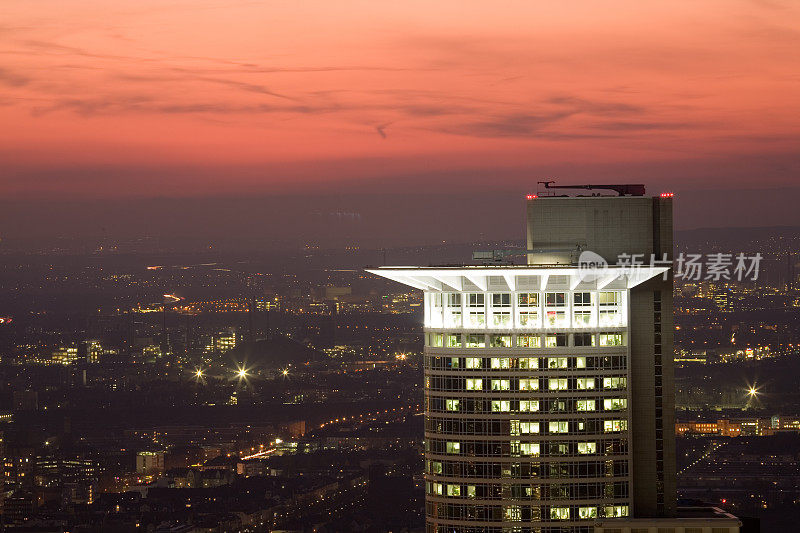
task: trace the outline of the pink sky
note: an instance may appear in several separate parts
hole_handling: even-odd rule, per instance
[[[49,196],[203,195],[302,191],[312,186],[328,190],[426,185],[441,192],[453,187],[525,188],[545,177],[584,181],[600,176],[670,188],[729,186],[777,187],[797,184],[800,153],[800,3],[767,0],[667,1],[436,1],[414,2],[159,0],[4,0],[0,31],[0,122],[0,189],[5,197]]]

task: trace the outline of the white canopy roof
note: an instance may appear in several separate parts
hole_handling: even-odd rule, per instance
[[[622,290],[632,288],[669,270],[667,266],[611,266],[603,268],[567,267],[535,267],[506,265],[502,266],[417,267],[402,266],[370,269],[366,271],[424,291],[466,291],[569,290]]]

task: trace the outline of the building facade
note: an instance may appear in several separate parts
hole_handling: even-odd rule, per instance
[[[633,506],[633,450],[631,446],[630,327],[630,290],[667,270],[663,267],[627,270],[614,267],[595,271],[574,267],[381,268],[371,272],[425,290],[425,436],[428,532],[589,532],[596,519],[631,517]]]
[[[675,514],[674,406],[672,378],[672,316],[670,264],[672,253],[671,199],[635,197],[528,197],[528,266],[412,267],[375,269],[373,273],[424,291],[425,449],[427,533],[589,533],[598,524],[620,519],[669,517]],[[639,254],[646,266],[616,266],[617,256]],[[581,252],[589,251],[609,264],[580,265]]]

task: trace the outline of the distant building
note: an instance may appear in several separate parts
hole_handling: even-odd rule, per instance
[[[38,392],[29,390],[19,390],[13,392],[13,408],[15,412],[20,411],[34,411],[38,410]]]
[[[164,452],[160,452],[140,451],[136,457],[136,471],[141,474],[148,475],[156,474],[164,472],[165,468],[165,456]]]

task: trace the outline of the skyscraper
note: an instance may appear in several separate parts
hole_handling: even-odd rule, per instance
[[[675,475],[672,366],[672,292],[668,264],[672,251],[671,199],[663,197],[528,197],[528,266],[384,267],[371,272],[425,291],[425,455],[427,532],[432,533],[500,532],[575,533],[592,531],[596,523],[628,517],[666,517],[675,514]],[[577,264],[581,252],[594,252],[612,266]],[[619,257],[641,259],[648,265],[635,268],[614,265]],[[658,264],[650,265],[651,253]]]

